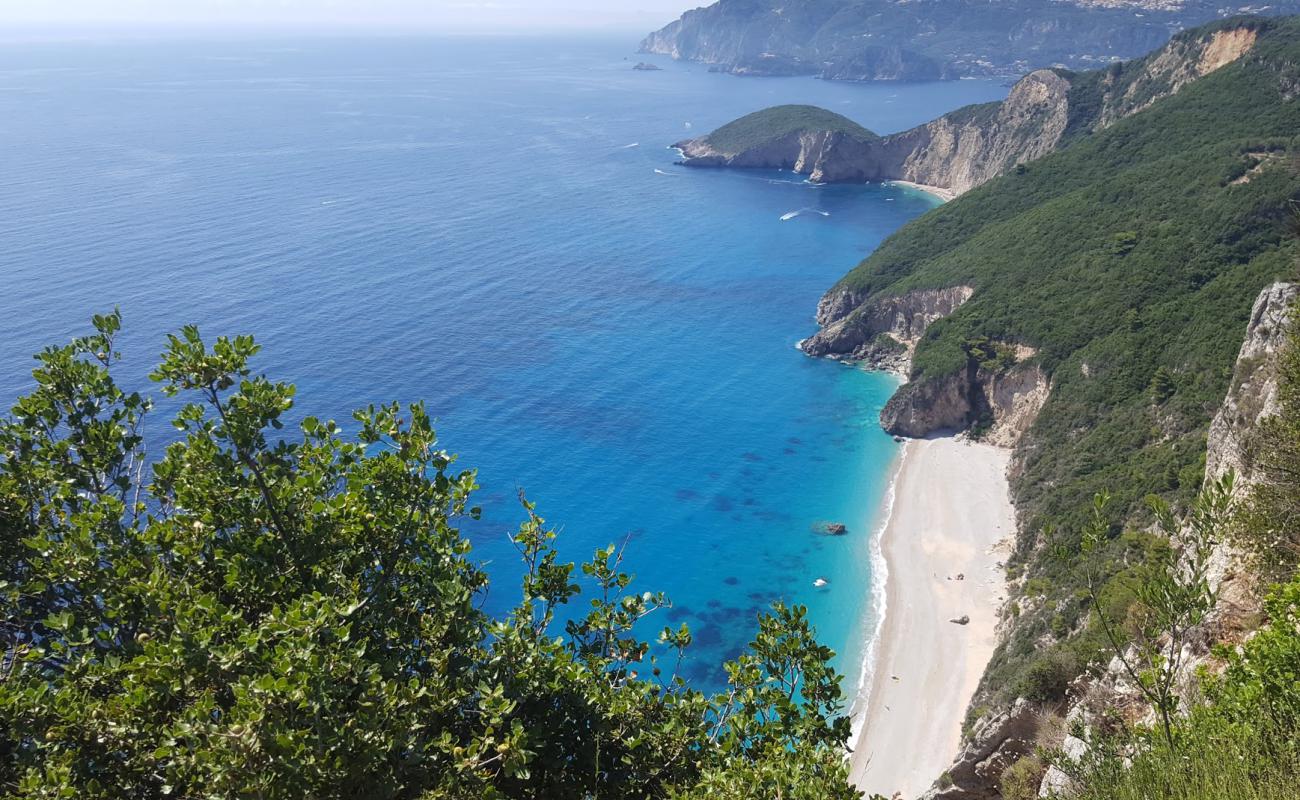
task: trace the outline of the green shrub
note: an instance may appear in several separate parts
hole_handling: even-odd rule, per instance
[[[1028,756],[1018,760],[1003,772],[999,785],[1003,800],[1036,800],[1040,784],[1047,767],[1037,756]]]
[[[1081,666],[1069,649],[1058,646],[1050,649],[1030,662],[1015,690],[1018,695],[1035,701],[1046,702],[1060,700],[1065,696],[1071,682],[1079,675]]]
[[[293,406],[294,387],[254,373],[249,362],[259,349],[251,337],[220,338],[210,348],[191,326],[172,338],[154,377],[165,394],[186,400],[171,422],[180,434],[145,475],[141,433],[152,403],[114,383],[116,314],[95,319],[97,334],[40,353],[35,387],[0,423],[0,791],[5,798],[370,798],[729,797],[854,798],[842,753],[849,731],[831,651],[815,642],[804,608],[778,605],[760,620],[751,648],[726,667],[733,692],[711,698],[689,688],[672,667],[691,639],[688,629],[664,629],[657,646],[638,638],[639,622],[667,603],[661,595],[632,591],[614,546],[602,550],[578,571],[557,559],[552,532],[526,501],[513,540],[524,562],[521,596],[511,613],[494,620],[481,610],[488,583],[458,525],[479,514],[472,502],[477,479],[440,448],[423,405],[370,407],[355,413],[356,439],[344,438],[336,424],[307,416],[289,436],[282,418]],[[585,610],[561,626],[556,615],[582,588],[594,588]]]

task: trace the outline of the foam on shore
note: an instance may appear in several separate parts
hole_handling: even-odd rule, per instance
[[[996,645],[997,613],[1006,585],[999,565],[1001,546],[1014,532],[1014,513],[1009,500],[1005,475],[1010,456],[1006,449],[950,438],[909,441],[898,461],[877,543],[882,562],[873,569],[873,602],[880,605],[870,636],[859,694],[854,701],[854,728],[851,776],[861,791],[891,796],[900,791],[907,798],[918,796],[942,773],[959,750],[965,711]],[[950,620],[968,615],[969,624],[957,625]]]

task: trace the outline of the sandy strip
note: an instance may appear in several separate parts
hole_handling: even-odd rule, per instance
[[[996,562],[1004,560],[1015,525],[1005,477],[1010,451],[947,437],[908,442],[895,481],[893,510],[883,532],[881,545],[887,568],[885,617],[877,650],[865,721],[851,756],[851,776],[861,790],[890,797],[899,792],[909,800],[922,793],[947,768],[958,751],[965,711],[996,644],[996,611],[1005,595],[1004,575]],[[948,621],[965,615],[971,619],[965,626]]]
[[[899,186],[909,187],[926,193],[934,195],[946,202],[955,199],[957,195],[954,191],[941,187],[900,180],[892,180],[887,183]]]

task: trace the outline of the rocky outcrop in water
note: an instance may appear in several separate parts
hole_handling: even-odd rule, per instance
[[[709,136],[677,143],[685,165],[789,169],[809,176],[811,181],[829,183],[901,180],[939,187],[961,194],[1019,164],[1042,156],[1056,148],[1067,125],[1069,81],[1054,72],[1045,70],[1030,74],[1016,83],[1006,101],[958,110],[923,125],[894,135],[868,141],[843,132],[801,131],[766,141],[740,152],[725,152],[714,145]]]

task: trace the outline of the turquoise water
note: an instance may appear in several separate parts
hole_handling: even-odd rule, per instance
[[[743,80],[663,61],[665,72],[632,72],[627,40],[457,39],[187,41],[9,45],[0,54],[0,277],[0,398],[13,398],[29,384],[30,353],[83,330],[89,314],[120,304],[125,317],[126,379],[142,384],[166,331],[194,321],[209,335],[251,331],[265,344],[264,369],[299,384],[299,408],[339,418],[366,402],[427,399],[445,445],[480,470],[485,520],[467,531],[497,580],[485,604],[498,611],[514,601],[514,560],[505,535],[521,518],[514,494],[522,486],[561,533],[560,549],[575,560],[608,543],[628,541],[626,562],[641,589],[665,590],[676,601],[662,623],[690,622],[697,639],[686,673],[705,689],[721,680],[716,664],[737,652],[753,633],[755,615],[777,597],[805,603],[846,671],[857,671],[870,575],[869,538],[895,447],[876,422],[894,379],[802,357],[794,343],[811,333],[817,297],[885,236],[935,204],[923,193],[882,186],[811,186],[788,174],[684,170],[665,146],[768,104],[809,101],[843,112],[881,133],[901,129],[966,103],[999,98],[1007,90],[992,82],[856,86],[803,79]],[[816,537],[812,526],[832,519],[849,525],[845,538]]]

